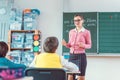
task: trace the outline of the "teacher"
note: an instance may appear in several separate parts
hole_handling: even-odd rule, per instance
[[[81,73],[78,75],[77,76],[77,80],[85,80],[85,74],[86,70],[87,62],[85,51],[85,49],[90,49],[92,44],[91,41],[91,35],[90,31],[84,28],[83,26],[84,20],[83,16],[82,16],[78,14],[76,15],[74,15],[74,22],[75,28],[70,30],[69,33],[69,39],[68,44],[63,38],[62,43],[62,45],[68,48],[70,48],[70,56],[69,61],[74,63],[78,66]],[[68,80],[73,80],[73,75],[69,75],[68,78]]]

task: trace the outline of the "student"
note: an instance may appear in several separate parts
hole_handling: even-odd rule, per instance
[[[1,41],[0,42],[0,67],[14,68],[21,68],[25,69],[26,67],[26,66],[22,64],[18,64],[11,62],[8,58],[7,60],[6,55],[8,51],[8,46],[5,42]]]
[[[84,20],[82,16],[78,14],[74,16],[74,22],[75,28],[70,30],[69,35],[69,39],[68,43],[63,39],[62,43],[63,45],[64,46],[68,48],[70,48],[70,56],[69,61],[73,62],[74,63],[79,66],[79,70],[81,71],[80,75],[78,75],[78,80],[85,80],[85,74],[87,63],[86,55],[85,53],[85,49],[90,49],[92,44],[91,41],[91,36],[90,31],[84,28],[83,26]],[[70,80],[73,80],[73,76],[71,75],[69,75]]]
[[[70,62],[69,62],[66,60],[61,56],[59,56],[56,52],[57,47],[58,49],[58,43],[59,45],[58,39],[55,37],[47,37],[45,40],[43,47],[43,48],[45,52],[38,55],[36,55],[35,62],[35,67],[40,68],[64,68],[72,72],[79,72],[79,71],[78,67],[74,64]]]
[[[38,52],[34,54],[34,58],[30,65],[28,66],[30,67],[34,67],[35,66],[35,62],[36,56],[40,54],[40,52]]]

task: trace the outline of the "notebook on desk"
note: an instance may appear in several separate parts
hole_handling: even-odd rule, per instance
[[[24,69],[20,68],[10,68],[4,67],[0,67],[0,80],[11,80],[19,78],[24,77]]]

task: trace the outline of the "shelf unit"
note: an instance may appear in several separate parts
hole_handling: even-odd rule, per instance
[[[10,30],[8,33],[8,41],[9,51],[18,50],[30,50],[32,48],[11,48],[11,44],[12,40],[11,39],[12,33],[30,33],[37,34],[41,34],[40,30]]]
[[[31,51],[33,45],[34,44],[30,42],[32,42],[32,38],[34,34],[39,34],[40,36],[40,44],[41,44],[41,32],[38,30],[10,30],[8,33],[8,42],[9,52],[7,56],[5,56],[13,62],[20,64],[25,64],[27,66],[31,65],[30,64],[33,60],[34,56],[40,53],[40,52],[35,52]],[[18,38],[18,44],[15,40],[16,43],[14,43],[14,37],[16,41]],[[26,44],[26,42],[27,42],[30,44],[26,46],[25,44]],[[30,35],[27,35],[26,33],[30,33]],[[19,39],[21,43],[19,45]],[[39,48],[41,48],[41,45],[40,46],[39,44]],[[19,34],[19,33],[23,33],[24,34]],[[30,36],[30,40],[29,41],[29,36]],[[39,50],[41,51],[41,49]],[[34,40],[33,41],[34,43]]]

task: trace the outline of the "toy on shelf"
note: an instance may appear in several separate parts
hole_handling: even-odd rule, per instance
[[[23,24],[24,28],[23,26],[24,30],[33,30],[37,29],[38,25],[38,21],[37,23],[38,19],[39,15],[40,15],[40,11],[37,9],[24,9],[23,14]]]

